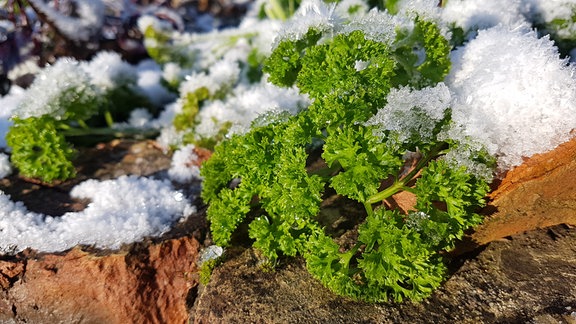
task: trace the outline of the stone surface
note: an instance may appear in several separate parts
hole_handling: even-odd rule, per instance
[[[188,300],[194,297],[191,288],[197,285],[196,264],[200,243],[193,237],[184,237],[179,239],[171,239],[158,244],[150,244],[144,243],[132,245],[128,251],[98,255],[93,252],[75,248],[64,254],[29,255],[25,253],[8,260],[0,261],[0,283],[2,287],[0,307],[0,322],[7,323],[186,323],[188,318]]]
[[[284,259],[275,272],[264,272],[257,267],[257,259],[250,250],[229,250],[230,260],[214,270],[210,283],[201,289],[191,320],[195,323],[426,323],[548,323],[543,320],[551,320],[555,323],[576,323],[576,228],[559,226],[546,230],[539,230],[514,236],[510,239],[493,242],[476,255],[462,257],[451,264],[455,272],[440,289],[422,303],[384,304],[370,304],[352,301],[334,295],[308,274],[302,259]]]
[[[161,237],[125,246],[119,251],[106,251],[93,249],[89,247],[78,247],[64,253],[44,254],[28,251],[12,256],[0,256],[0,323],[186,323],[188,319],[188,309],[195,299],[197,283],[197,258],[206,230],[205,217],[200,213],[190,215],[186,221],[176,224],[173,230]],[[0,189],[11,195],[12,199],[22,201],[30,210],[55,216],[83,209],[87,202],[70,199],[68,192],[74,185],[88,178],[108,179],[127,174],[151,176],[156,175],[161,176],[170,165],[171,159],[151,141],[115,141],[98,145],[92,149],[84,149],[76,162],[78,166],[78,178],[54,185],[31,182],[16,175],[0,180]],[[197,194],[198,186],[189,184],[182,191],[193,199]]]
[[[509,172],[494,191],[489,196],[490,202],[484,212],[488,216],[471,237],[473,241],[480,245],[521,232],[561,224],[567,224],[576,225],[576,137],[572,141],[562,144],[554,150],[546,153],[533,156],[522,164]]]

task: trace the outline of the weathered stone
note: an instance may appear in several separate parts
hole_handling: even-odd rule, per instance
[[[19,260],[3,261],[0,265],[3,293],[0,317],[1,322],[17,321],[40,323],[186,323],[188,319],[188,296],[197,284],[196,271],[197,254],[201,246],[195,238],[184,237],[155,244],[136,244],[128,252],[97,255],[76,247],[63,255],[51,254],[35,256],[22,256]]]
[[[192,317],[193,323],[429,323],[538,323],[541,318],[554,319],[556,323],[575,323],[576,317],[576,229],[565,226],[558,226],[547,230],[538,230],[516,235],[509,240],[501,240],[490,244],[476,255],[460,264],[452,264],[455,272],[431,297],[419,303],[390,303],[372,304],[354,301],[334,295],[307,272],[304,262],[300,258],[283,260],[275,272],[266,272],[257,266],[258,261],[251,250],[229,251],[230,260],[215,269],[208,285],[200,289]]]
[[[482,245],[501,238],[526,231],[561,224],[567,224],[576,225],[576,137],[572,140],[561,145],[554,150],[543,154],[536,155],[527,160],[521,165],[509,171],[498,186],[489,196],[490,202],[484,212],[487,216],[482,225],[477,227],[471,237],[476,243]]]

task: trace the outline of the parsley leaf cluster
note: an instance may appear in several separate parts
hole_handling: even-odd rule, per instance
[[[247,223],[249,236],[268,264],[273,266],[281,256],[303,255],[311,274],[336,293],[356,299],[376,302],[408,299],[419,300],[429,295],[443,280],[447,270],[441,252],[450,249],[466,229],[479,223],[481,218],[476,212],[488,190],[487,180],[470,172],[467,167],[441,158],[460,144],[439,135],[450,123],[450,108],[443,107],[441,118],[431,118],[417,106],[402,116],[417,122],[391,128],[370,120],[387,104],[387,97],[393,89],[407,87],[413,91],[432,88],[442,81],[450,68],[450,45],[435,23],[416,17],[412,28],[398,28],[394,42],[379,41],[361,29],[331,32],[312,27],[299,39],[283,39],[265,63],[264,68],[271,82],[284,87],[296,86],[313,100],[311,105],[295,115],[268,116],[254,123],[247,133],[234,135],[217,145],[214,153],[201,169],[204,182],[202,197],[209,205],[207,213],[215,243],[224,246],[230,244],[242,225]],[[365,206],[365,220],[355,228],[356,243],[341,246],[336,238],[328,235],[318,221],[321,204],[329,190]],[[402,191],[415,196],[416,204],[408,211],[388,209],[383,201]],[[486,165],[492,168],[493,158],[482,156]],[[419,135],[418,131],[424,125],[431,134]]]

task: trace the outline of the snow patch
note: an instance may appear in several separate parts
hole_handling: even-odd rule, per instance
[[[171,166],[168,171],[168,175],[171,180],[181,183],[185,183],[189,182],[194,179],[200,179],[200,172],[198,160],[199,159],[198,155],[194,152],[195,146],[190,144],[182,147],[174,152],[172,159]]]
[[[195,211],[196,207],[191,205],[181,192],[174,190],[169,182],[134,176],[123,176],[117,179],[104,181],[88,180],[74,187],[71,192],[71,197],[90,199],[91,203],[81,212],[68,212],[60,217],[56,217],[28,211],[22,203],[11,201],[9,196],[0,191],[0,252],[18,252],[28,248],[49,252],[63,251],[79,244],[94,245],[95,247],[117,249],[123,244],[137,241],[148,236],[157,236],[169,230],[173,223]]]
[[[498,165],[501,170],[506,170],[522,163],[524,157],[548,151],[571,138],[570,132],[576,128],[576,89],[575,68],[559,57],[557,49],[548,37],[538,38],[536,32],[519,30],[500,25],[488,30],[480,30],[476,39],[472,40],[465,46],[454,51],[452,55],[453,67],[445,82],[454,94],[452,108],[452,116],[455,126],[449,133],[449,137],[458,139],[470,136],[484,144],[490,153],[498,158]]]

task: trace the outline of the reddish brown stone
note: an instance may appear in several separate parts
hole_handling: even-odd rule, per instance
[[[550,152],[536,155],[527,160],[521,165],[508,172],[500,184],[490,195],[490,203],[484,212],[488,215],[483,224],[476,228],[471,237],[477,244],[483,244],[521,232],[561,224],[576,225],[576,138],[559,146]]]
[[[186,323],[188,319],[188,311],[187,298],[191,289],[197,285],[196,274],[197,270],[196,261],[200,245],[196,239],[187,237],[165,241],[158,244],[136,245],[128,252],[98,256],[76,248],[62,255],[50,254],[38,257],[26,257],[12,262],[6,261],[0,263],[1,284],[4,291],[0,311],[0,321],[17,320],[38,323],[42,322],[83,323]],[[13,283],[10,278],[17,278]]]

